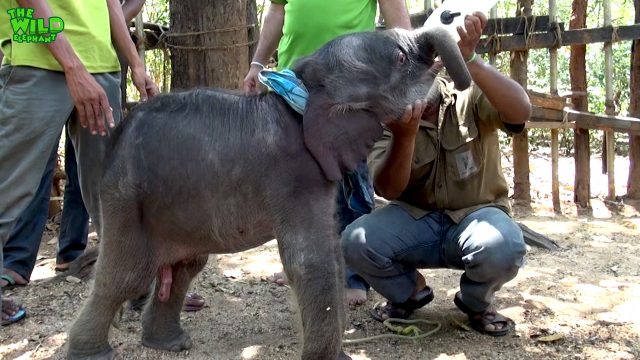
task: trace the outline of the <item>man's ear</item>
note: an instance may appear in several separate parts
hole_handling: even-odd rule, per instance
[[[312,90],[309,95],[307,107],[303,116],[304,143],[321,168],[326,178],[331,181],[337,181],[341,179],[344,173],[355,169],[358,163],[366,158],[374,143],[383,133],[382,127],[374,114],[366,110],[340,111],[331,102],[323,90]]]

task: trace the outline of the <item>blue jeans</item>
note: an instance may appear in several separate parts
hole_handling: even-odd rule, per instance
[[[373,211],[374,207],[374,191],[369,176],[368,167],[366,161],[358,163],[358,167],[353,171],[345,175],[342,181],[338,182],[337,203],[337,208],[336,212],[339,228],[339,235],[343,232],[347,226],[360,217]],[[346,283],[346,287],[350,289],[355,289],[368,290],[369,286],[363,278],[357,274],[350,268],[347,265],[345,271]]]
[[[416,220],[408,212],[398,205],[388,205],[358,219],[348,226],[342,234],[342,246],[346,264],[359,274],[378,292],[390,301],[400,303],[407,301],[415,289],[417,280],[417,268],[450,268],[464,270],[460,281],[461,301],[473,311],[483,311],[492,303],[494,294],[501,286],[515,277],[522,265],[526,249],[521,230],[512,218],[496,207],[486,207],[473,212],[456,225],[444,212],[436,211]]]
[[[57,146],[55,146],[48,160],[45,171],[33,199],[20,216],[3,250],[4,256],[4,267],[13,270],[29,281],[35,264],[40,244],[47,220],[51,187],[57,156]],[[67,178],[64,195],[64,201],[58,245],[57,263],[65,263],[71,261],[83,253],[87,243],[89,217],[83,203],[78,180],[75,152],[71,141],[66,132],[65,151],[65,166]]]

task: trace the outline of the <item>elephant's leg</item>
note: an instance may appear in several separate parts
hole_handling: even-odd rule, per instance
[[[180,324],[180,314],[186,293],[193,278],[203,269],[209,256],[204,255],[189,261],[183,261],[170,266],[164,266],[160,270],[152,297],[148,302],[142,317],[143,332],[142,337],[142,344],[148,347],[178,352],[190,348],[192,344],[190,337],[182,328]],[[171,288],[163,287],[163,282],[167,286]]]
[[[96,265],[95,281],[89,298],[69,331],[68,359],[112,359],[116,355],[108,342],[109,329],[115,315],[124,301],[142,295],[149,287],[154,278],[156,266],[149,257],[149,252],[146,246],[147,242],[142,235],[138,224],[128,227],[119,227],[120,231],[113,231],[105,224],[99,256]]]
[[[317,204],[284,218],[277,235],[280,252],[284,268],[294,292],[302,319],[303,337],[302,359],[307,360],[348,359],[341,349],[344,320],[344,287],[342,257],[338,239],[334,227],[331,209],[332,203],[318,209]]]

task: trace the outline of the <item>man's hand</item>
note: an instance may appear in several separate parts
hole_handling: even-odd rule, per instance
[[[403,115],[400,119],[386,122],[387,126],[392,133],[395,139],[399,139],[411,141],[414,140],[419,128],[419,122],[426,107],[426,102],[418,100],[412,105],[407,105],[407,106]]]
[[[106,135],[106,126],[113,128],[115,124],[112,113],[106,93],[84,66],[80,66],[65,70],[66,81],[77,112],[80,123],[83,128],[89,128],[92,134]]]
[[[243,89],[246,94],[258,94],[262,93],[266,91],[266,87],[261,84],[258,79],[258,74],[262,69],[261,67],[255,64],[252,64],[247,74],[244,79],[243,84]]]
[[[145,71],[143,66],[138,66],[131,68],[131,75],[132,81],[134,85],[138,90],[140,94],[140,101],[142,102],[146,101],[150,97],[156,96],[160,92],[157,85],[153,81]]]
[[[465,28],[457,27],[457,30],[460,37],[458,44],[462,55],[465,60],[468,60],[472,58],[483,31],[483,30],[487,24],[487,17],[481,12],[475,12],[472,14],[466,16],[464,22]]]

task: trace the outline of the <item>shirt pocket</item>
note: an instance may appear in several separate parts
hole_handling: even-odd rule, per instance
[[[441,137],[441,145],[444,151],[445,162],[446,164],[447,178],[456,181],[465,181],[477,175],[481,171],[484,161],[484,156],[478,128],[472,116],[468,116],[458,121],[445,121],[445,126],[443,126]]]

